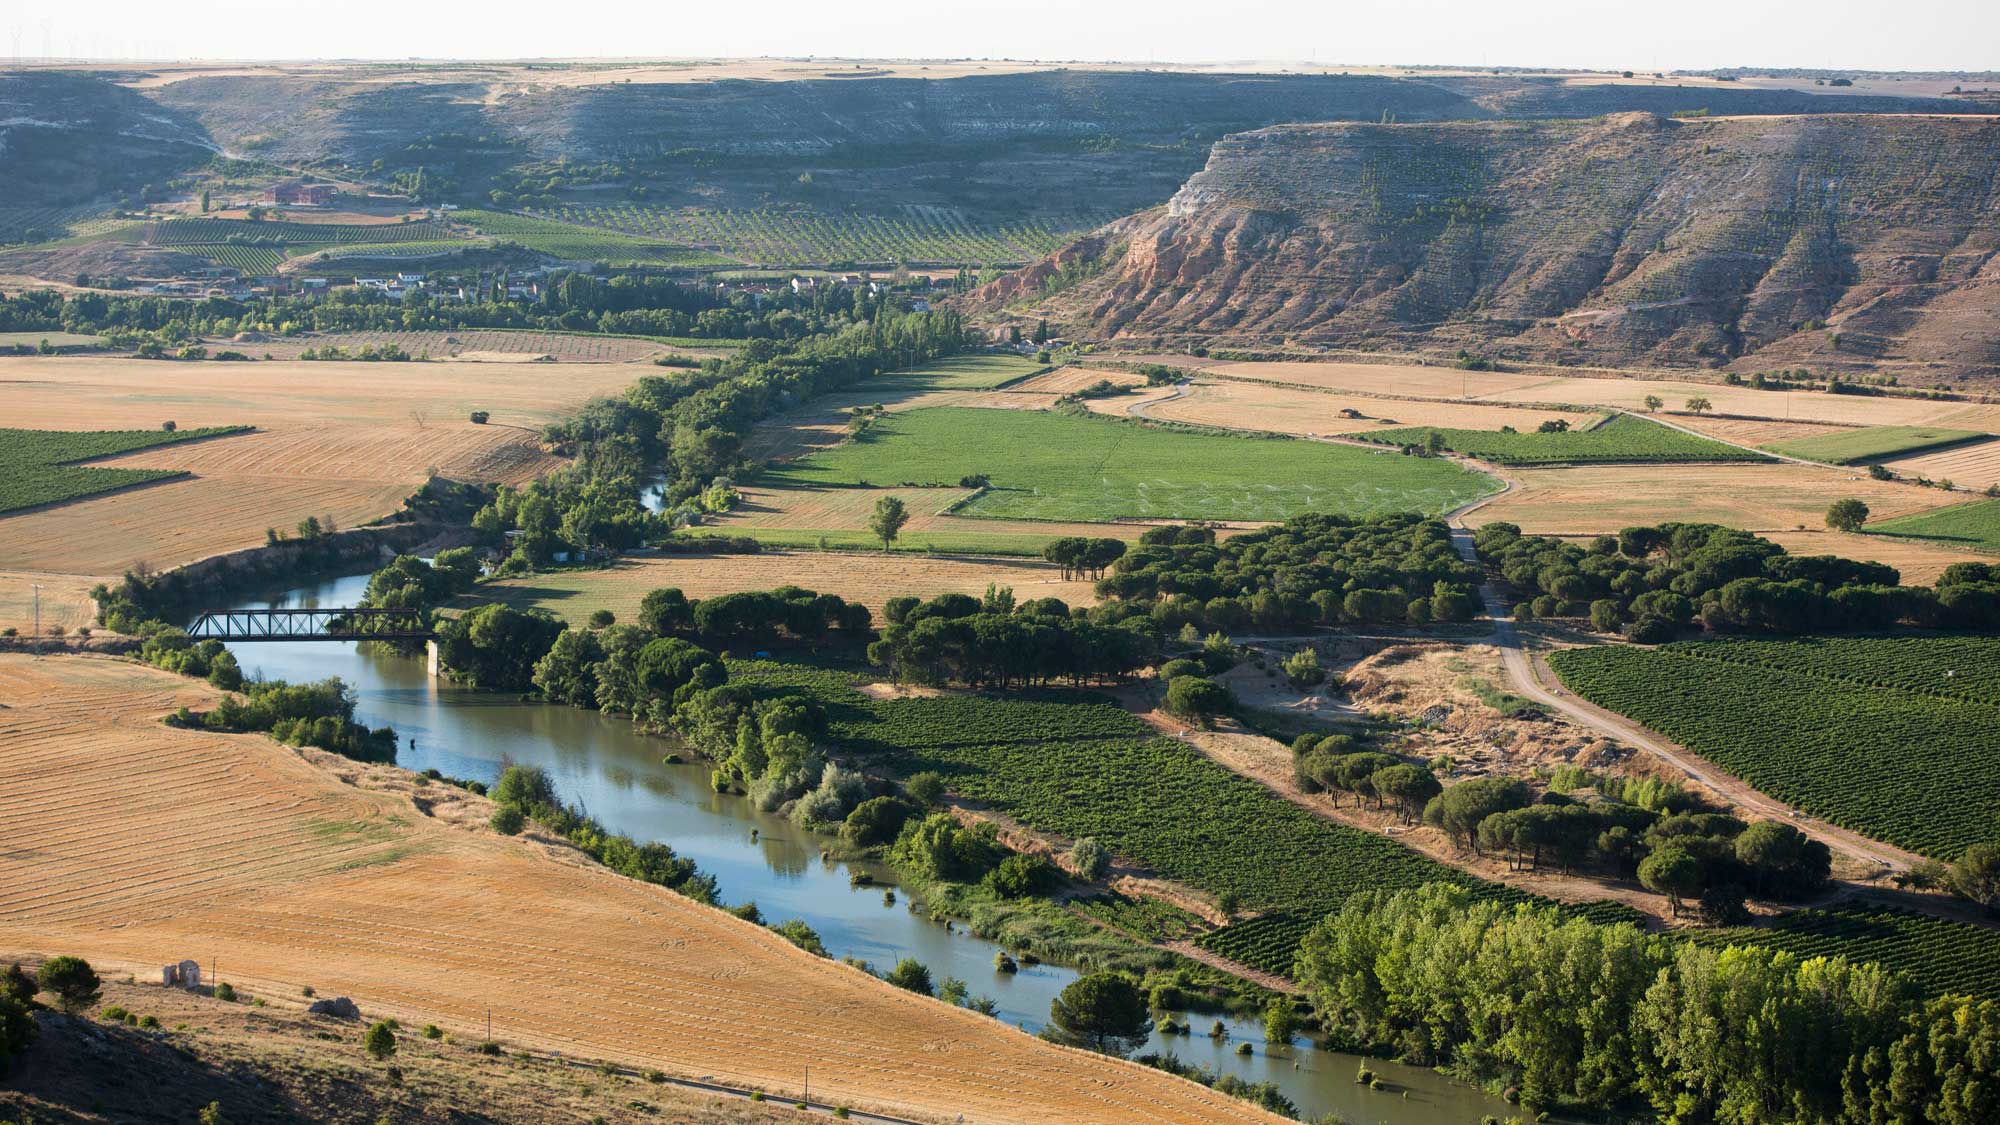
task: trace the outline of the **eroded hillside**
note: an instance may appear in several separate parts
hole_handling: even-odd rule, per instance
[[[981,292],[987,310],[1005,319],[1045,316],[1077,333],[1142,342],[1375,346],[1580,363],[1782,367],[1895,374],[1908,383],[2000,375],[2000,126],[1987,119],[1848,115],[1676,120],[1633,112],[1586,122],[1286,125],[1227,137],[1168,204],[1111,225]]]

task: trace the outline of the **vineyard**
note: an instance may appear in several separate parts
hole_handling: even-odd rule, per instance
[[[875,424],[863,439],[810,455],[767,474],[768,482],[802,487],[868,483],[891,486],[953,485],[973,474],[988,474],[992,488],[960,509],[959,514],[1003,519],[1104,520],[1123,518],[1205,518],[1223,520],[1281,520],[1307,510],[1359,515],[1406,510],[1440,512],[1490,491],[1491,479],[1448,462],[1402,457],[1313,442],[1171,431],[1113,419],[1030,412],[946,407],[896,413]]]
[[[875,699],[853,689],[867,674],[787,663],[731,662],[731,682],[803,690],[818,698],[830,717],[830,733],[841,745],[879,756],[905,773],[935,769],[952,791],[1006,812],[1034,828],[1072,838],[1093,836],[1115,854],[1172,879],[1212,893],[1234,892],[1246,908],[1283,910],[1316,920],[1354,891],[1452,881],[1510,901],[1527,896],[1437,863],[1388,838],[1324,820],[1176,741],[1155,736],[1140,720],[1091,692],[1056,692]],[[1269,937],[1270,949],[1257,954],[1257,966],[1288,974],[1294,946]],[[1606,903],[1585,912],[1606,922],[1634,917],[1628,909]],[[1229,927],[1201,941],[1246,949]]]
[[[165,444],[236,432],[240,426],[176,431],[98,431],[84,432],[0,429],[0,513],[74,499],[133,485],[185,475],[177,470],[87,467],[74,462],[114,455]]]
[[[1289,977],[1298,948],[1307,933],[1318,920],[1318,916],[1302,916],[1279,912],[1244,920],[1196,938],[1196,945],[1231,961],[1254,969]]]
[[[518,244],[526,249],[561,259],[624,264],[694,266],[732,266],[740,263],[713,253],[680,245],[670,245],[625,233],[517,214],[477,210],[458,211],[455,217],[489,237]]]
[[[95,204],[69,207],[0,207],[0,245],[41,242],[64,238],[83,232],[80,228],[101,225],[89,221],[104,214],[104,208]]]
[[[438,220],[377,224],[328,224],[201,218],[160,220],[149,224],[142,230],[143,241],[156,246],[197,246],[227,243],[232,241],[300,246],[451,240],[454,236],[448,224]]]
[[[1868,526],[1867,531],[1872,534],[1946,541],[1976,550],[2000,553],[2000,500],[1987,499],[1904,516]]]
[[[1980,432],[1928,426],[1874,426],[1811,437],[1766,443],[1761,448],[1786,455],[1838,465],[1848,465],[1875,459],[1918,453],[1983,439],[1989,436]]]
[[[226,244],[201,248],[204,255],[222,266],[237,270],[246,275],[262,275],[274,273],[290,257],[283,247],[262,245]]]
[[[1424,445],[1434,433],[1442,439],[1446,450],[1493,462],[1512,465],[1571,464],[1619,462],[1683,462],[1768,461],[1762,455],[1662,426],[1630,415],[1619,415],[1593,428],[1551,433],[1530,432],[1512,433],[1462,429],[1418,427],[1369,431],[1342,435],[1358,440],[1389,445]]]
[[[2000,637],[1898,637],[1768,641],[1683,642],[1651,650],[1611,646],[1554,652],[1548,660],[1567,686],[1591,701],[1639,721],[1735,773],[1770,795],[1833,823],[1939,859],[1954,860],[1968,845],[1993,839],[2000,800]]]
[[[1078,233],[1094,228],[1117,216],[1106,214],[1079,214],[1012,224],[987,224],[953,208],[907,205],[887,214],[833,214],[809,210],[718,210],[621,205],[565,205],[541,214],[553,219],[713,250],[758,265],[777,267],[825,265],[891,265],[898,262],[939,265],[1020,265],[1052,252]]]
[[[1892,907],[1861,903],[1844,903],[1830,908],[1802,910],[1783,915],[1762,928],[1691,932],[1703,944],[1759,945],[1808,957],[1843,955],[1853,961],[1875,961],[1912,979],[1928,995],[1960,994],[2000,999],[2000,931],[1947,920]]]

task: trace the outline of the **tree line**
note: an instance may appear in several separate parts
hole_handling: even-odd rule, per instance
[[[1668,1125],[1813,1123],[1817,1125],[1972,1125],[1993,1120],[2000,1073],[2000,1002],[1955,996],[1924,1000],[1907,981],[1878,966],[1732,945],[1719,948],[1645,934],[1629,924],[1599,925],[1543,907],[1479,901],[1463,888],[1433,883],[1416,890],[1359,892],[1309,932],[1294,971],[1324,1026],[1347,1040],[1506,1087],[1532,1112],[1574,1107],[1600,1112],[1647,1107]]]
[[[952,592],[924,602],[914,598],[894,598],[884,607],[888,620],[878,639],[868,646],[868,658],[899,681],[931,685],[954,683],[977,687],[1017,688],[1044,685],[1060,681],[1076,684],[1123,677],[1154,660],[1160,641],[1149,619],[1141,617],[1103,625],[1087,612],[1073,611],[1059,599],[1045,598],[1016,604],[1011,589],[990,587],[984,600]]]
[[[1886,565],[1831,556],[1797,556],[1752,533],[1711,524],[1671,522],[1600,536],[1584,546],[1550,537],[1524,536],[1513,523],[1492,523],[1480,529],[1474,539],[1482,560],[1525,596],[1515,608],[1516,617],[1586,617],[1599,632],[1619,632],[1638,643],[1661,643],[1697,626],[1710,630],[1793,634],[1826,631],[1875,630],[1901,625],[1941,628],[1988,628],[2000,623],[2000,575],[1983,563],[1953,565],[1930,588],[1901,586],[1899,572]]]
[[[1444,523],[1405,513],[1362,519],[1309,512],[1277,525],[1218,541],[1213,530],[1195,527],[1159,527],[1143,533],[1138,547],[1114,559],[1112,573],[1097,582],[1097,593],[1151,617],[1164,630],[1279,630],[1327,625],[1468,620],[1477,610],[1478,570],[1458,557]]]

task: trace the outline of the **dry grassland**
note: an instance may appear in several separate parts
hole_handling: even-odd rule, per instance
[[[1483,398],[1548,381],[1537,375],[1463,371],[1445,367],[1339,362],[1297,362],[1259,361],[1206,363],[1202,370],[1219,377],[1295,385],[1325,390],[1357,392],[1366,395]]]
[[[1596,422],[1602,415],[1475,404],[1401,400],[1343,395],[1277,386],[1227,382],[1197,384],[1184,396],[1147,406],[1146,416],[1171,421],[1294,434],[1343,434],[1390,426],[1433,426],[1498,431],[1505,425],[1529,432],[1545,421],[1558,417],[1579,428]],[[1364,416],[1358,419],[1339,414],[1342,409],[1353,409]]]
[[[1980,490],[2000,483],[2000,441],[1986,441],[1980,443],[1882,461],[1885,466],[1905,477],[1927,477],[1933,480],[1949,480],[1959,487]]]
[[[754,555],[688,555],[621,558],[605,569],[535,575],[482,585],[467,605],[497,600],[519,608],[542,607],[573,623],[582,623],[597,609],[610,609],[621,623],[636,622],[640,600],[653,589],[675,586],[692,598],[794,585],[866,604],[880,625],[887,599],[906,595],[926,599],[953,592],[981,597],[990,585],[1012,587],[1018,602],[1053,596],[1072,606],[1088,606],[1096,602],[1091,581],[1063,580],[1059,569],[1039,560],[996,557],[973,558],[829,551],[769,551]]]
[[[482,1037],[486,1009],[501,1041],[777,1091],[791,1090],[809,1063],[816,1096],[913,1116],[993,1122],[1198,1122],[1275,1120],[1239,1101],[1129,1064],[1048,1045],[984,1017],[899,990],[835,962],[808,956],[762,928],[588,864],[552,841],[502,838],[483,828],[485,800],[390,769],[280,747],[264,738],[167,729],[158,716],[205,691],[198,683],[112,660],[0,658],[0,898],[0,949],[76,953],[112,971],[152,974],[165,962],[193,956],[252,994],[296,995],[304,984],[415,1026],[434,1021],[459,1038]]]
[[[1011,392],[1066,394],[1104,382],[1127,387],[1143,387],[1146,381],[1145,376],[1114,370],[1083,367],[1065,367],[1045,373],[1011,385],[1007,390]]]
[[[1514,522],[1531,534],[1595,534],[1671,520],[1713,522],[1757,532],[1823,528],[1826,509],[1835,500],[1852,497],[1867,503],[1874,519],[1916,512],[1963,500],[1963,494],[1868,479],[1864,474],[1789,464],[1724,466],[1606,466],[1510,470],[1517,487],[1471,514],[1467,521],[1477,526],[1496,521]]]

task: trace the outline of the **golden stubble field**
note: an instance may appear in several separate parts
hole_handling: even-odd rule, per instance
[[[1747,465],[1618,465],[1506,470],[1517,487],[1468,515],[1467,522],[1476,526],[1497,521],[1513,522],[1531,534],[1594,534],[1667,521],[1713,522],[1760,533],[1823,529],[1826,508],[1836,500],[1853,497],[1869,505],[1872,521],[1965,501],[1965,494],[1869,479],[1862,471],[1789,464]]]
[[[1597,378],[1519,373],[1469,372],[1451,368],[1343,362],[1272,362],[1206,362],[1201,369],[1216,376],[1371,395],[1464,399],[1495,404],[1554,403],[1642,410],[1648,394],[1661,398],[1668,413],[1682,411],[1689,397],[1706,397],[1714,412],[1771,420],[1859,425],[1938,425],[2000,434],[2000,404],[1915,398],[1766,391],[1720,384],[1641,378]]]
[[[1430,426],[1498,431],[1504,426],[1530,432],[1547,420],[1560,419],[1581,428],[1601,419],[1601,414],[1480,404],[1369,397],[1242,382],[1199,382],[1179,397],[1153,402],[1145,407],[1146,417],[1205,425],[1303,435],[1337,435],[1398,426]],[[1360,417],[1344,417],[1341,410],[1354,410]],[[1114,404],[1124,399],[1100,400]]]
[[[1097,601],[1091,581],[1061,579],[1061,569],[1039,560],[996,557],[950,557],[834,551],[769,551],[752,555],[684,555],[620,558],[604,569],[527,576],[481,585],[473,601],[500,601],[518,608],[540,607],[579,625],[598,609],[610,609],[621,623],[635,623],[640,600],[653,589],[676,587],[692,598],[794,585],[867,605],[880,628],[887,599],[909,595],[927,600],[947,592],[982,597],[989,585],[1012,588],[1018,602],[1054,596],[1071,606],[1089,606]]]
[[[458,479],[520,484],[560,463],[540,450],[538,428],[593,397],[619,392],[636,378],[635,368],[611,364],[486,364],[314,362],[180,363],[111,358],[0,358],[0,414],[10,425],[43,430],[154,429],[170,419],[183,428],[237,424],[257,427],[250,433],[145,450],[100,461],[103,465],[185,470],[193,476],[0,518],[0,571],[112,577],[142,561],[160,570],[264,542],[266,528],[290,529],[307,516],[330,517],[343,528],[391,514],[433,471]],[[19,626],[8,594],[0,597],[1,624]],[[471,410],[489,411],[489,425],[470,423]]]
[[[996,1021],[899,990],[844,965],[807,955],[760,927],[594,866],[552,840],[502,838],[484,827],[486,801],[401,771],[281,747],[265,738],[168,729],[159,716],[209,693],[200,683],[113,659],[0,657],[0,914],[0,949],[83,955],[103,969],[153,976],[162,963],[193,957],[250,993],[345,995],[410,1027],[433,1021],[460,1038],[482,1037],[488,1008],[498,1040],[775,1091],[795,1090],[803,1065],[812,1065],[814,1096],[944,1122],[1204,1122],[1276,1120],[1242,1102],[1135,1065],[1048,1045]]]

